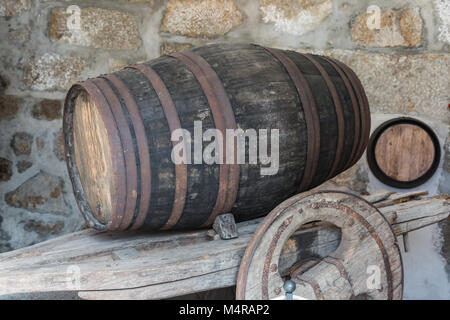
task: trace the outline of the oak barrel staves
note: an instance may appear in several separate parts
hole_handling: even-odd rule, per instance
[[[358,161],[366,147],[370,130],[370,112],[364,90],[354,72],[342,63],[331,58],[244,44],[215,44],[163,56],[143,64],[128,67],[120,71],[75,84],[67,93],[64,115],[64,129],[67,163],[76,199],[81,211],[91,226],[101,230],[152,229],[179,229],[211,225],[216,215],[231,211],[239,222],[264,215],[281,202],[296,193],[311,189],[348,168]],[[171,160],[172,149],[178,142],[171,141],[171,132],[180,128],[188,130],[194,137],[194,121],[201,121],[203,130],[217,128],[223,132],[227,129],[265,129],[270,130],[279,128],[279,171],[274,175],[261,176],[262,163],[248,164],[248,147],[246,151],[247,164],[174,164]],[[203,149],[211,142],[203,140]]]

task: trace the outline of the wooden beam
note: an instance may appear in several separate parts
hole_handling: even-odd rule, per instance
[[[262,218],[238,224],[239,238],[226,240],[210,236],[210,230],[205,230],[182,232],[164,232],[149,234],[143,232],[121,233],[103,233],[92,230],[85,230],[57,238],[22,249],[0,254],[0,295],[19,293],[65,291],[69,289],[79,291],[80,297],[92,299],[149,299],[166,298],[196,292],[231,286],[235,284],[236,274],[246,247]],[[397,236],[426,226],[448,218],[450,211],[447,197],[418,199],[384,206],[378,208],[389,222]],[[300,229],[283,252],[280,262],[280,270],[288,268],[294,259],[305,258],[309,256],[324,257],[336,249],[340,240],[340,233],[335,227],[321,223],[312,223]],[[77,283],[71,280],[79,269],[79,287],[75,289],[70,286]],[[387,200],[376,200],[380,203]]]

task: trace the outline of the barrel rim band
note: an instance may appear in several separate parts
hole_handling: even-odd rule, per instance
[[[145,128],[144,124],[134,97],[121,79],[117,76],[113,74],[105,75],[103,77],[111,82],[120,94],[128,111],[133,128],[136,134],[136,141],[138,148],[140,166],[140,183],[141,181],[140,190],[141,190],[140,195],[139,209],[136,216],[133,212],[132,221],[128,224],[127,228],[134,230],[140,227],[144,222],[147,214],[151,199],[151,174],[150,157]]]
[[[237,127],[233,110],[229,97],[221,80],[207,61],[199,55],[191,51],[187,50],[182,52],[186,56],[187,56],[199,66],[210,81],[210,84],[213,86],[214,92],[221,107],[220,110],[223,114],[226,122],[226,129],[236,129]],[[231,212],[237,197],[240,179],[240,165],[236,163],[231,164],[227,164],[229,167],[227,183],[227,192],[223,212]],[[205,223],[203,226],[209,225],[213,223],[216,216],[211,216]],[[235,136],[233,146],[234,147],[233,154],[236,157],[237,153],[237,140]],[[224,144],[225,150],[227,150],[227,146]],[[238,162],[236,158],[234,158],[234,162]]]
[[[362,96],[364,102],[362,107],[364,111],[365,116],[364,120],[365,128],[365,133],[363,136],[363,147],[360,154],[359,155],[358,159],[362,156],[367,146],[368,142],[370,138],[371,120],[371,116],[370,111],[369,102],[363,86],[360,80],[356,74],[352,69],[347,66],[346,66],[349,71],[354,77],[355,81]]]
[[[142,64],[140,65],[134,65],[127,67],[137,70],[143,74],[153,87],[158,97],[160,102],[171,133],[177,129],[181,129],[181,123],[174,103],[166,86],[161,78],[154,69],[147,65]],[[187,163],[182,163],[180,164],[175,164],[175,177],[176,181],[175,186],[175,195],[172,210],[168,220],[161,228],[163,230],[172,228],[180,219],[184,209],[187,191]],[[172,141],[174,148],[179,142],[177,141]],[[184,138],[182,143],[185,143]]]
[[[361,129],[361,136],[358,148],[354,158],[350,166],[354,165],[361,157],[367,145],[369,140],[370,130],[370,111],[368,101],[361,83],[356,75],[352,70],[352,69],[336,59],[330,58],[338,64],[343,70],[347,75],[355,91],[359,105]]]
[[[307,157],[304,171],[298,191],[303,191],[308,189],[312,182],[314,176],[317,170],[318,162],[317,160],[320,154],[320,124],[319,117],[311,89],[303,74],[296,64],[286,55],[281,50],[267,47],[262,47],[275,57],[283,66],[286,70],[289,76],[293,82],[301,102],[306,124],[308,140],[307,147]]]
[[[424,122],[412,117],[395,117],[380,124],[371,135],[367,150],[366,157],[369,168],[376,178],[384,184],[401,189],[407,189],[419,186],[429,180],[434,174],[439,166],[441,154],[441,148],[438,137],[431,127]],[[385,173],[378,164],[375,155],[375,150],[378,140],[383,133],[391,127],[400,124],[408,124],[416,126],[422,129],[429,137],[433,145],[434,151],[433,160],[429,168],[421,175],[414,180],[404,181],[396,180]]]
[[[341,68],[334,60],[330,58],[325,56],[320,56],[324,59],[329,62],[332,67],[336,70],[343,81],[348,93],[349,93],[352,104],[352,108],[354,116],[354,132],[353,136],[354,136],[352,148],[350,155],[346,163],[342,165],[341,170],[344,170],[350,167],[353,160],[356,154],[358,143],[360,136],[360,115],[359,108],[355,93],[346,73]]]
[[[347,67],[349,71],[353,76],[355,80],[355,82],[361,94],[363,101],[362,109],[364,110],[364,115],[365,115],[364,119],[365,131],[363,137],[363,146],[360,153],[357,158],[357,160],[362,157],[368,143],[370,136],[371,118],[368,99],[364,89],[358,77],[353,70],[348,67]]]
[[[359,157],[358,156],[360,153],[362,148],[364,148],[364,140],[363,142],[364,137],[365,125],[364,102],[361,93],[355,80],[353,74],[350,73],[349,69],[346,65],[335,59],[329,57],[330,60],[334,61],[337,65],[341,67],[343,71],[346,75],[349,80],[350,84],[351,84],[358,102],[359,116],[358,122],[360,123],[360,133],[358,145],[349,167],[355,164]]]
[[[344,121],[344,117],[341,103],[336,89],[330,77],[323,66],[315,59],[313,55],[309,54],[303,54],[299,53],[303,56],[311,62],[312,62],[322,76],[331,94],[333,102],[336,115],[337,123],[337,129],[338,133],[335,153],[334,160],[329,172],[324,180],[328,180],[336,175],[338,171],[342,156],[345,136],[344,129],[345,126]]]
[[[169,54],[184,63],[193,74],[199,83],[208,101],[216,128],[220,130],[225,138],[227,129],[235,129],[237,128],[233,111],[230,101],[222,82],[216,73],[205,59],[191,51],[186,50]],[[200,227],[205,227],[211,225],[218,214],[230,212],[236,200],[239,186],[240,166],[237,164],[226,164],[226,143],[222,145],[223,153],[222,162],[219,168],[219,188],[215,205],[210,215]],[[235,142],[234,146],[236,151],[237,146]]]
[[[128,225],[133,217],[137,202],[137,197],[133,195],[132,190],[137,188],[137,172],[136,161],[134,152],[126,152],[130,149],[133,150],[133,145],[130,128],[124,114],[120,101],[104,78],[99,77],[91,80],[103,94],[109,106],[117,126],[124,154],[126,177],[124,181],[126,198],[125,205],[124,216],[117,230],[124,230]]]
[[[92,78],[88,80],[74,84],[70,90],[65,102],[64,125],[66,143],[70,149],[66,156],[68,169],[79,208],[81,212],[88,222],[91,225],[98,230],[107,230],[116,229],[120,224],[123,218],[123,213],[125,208],[126,194],[123,189],[119,187],[121,182],[126,180],[125,169],[125,161],[118,128],[109,105],[105,97],[98,87],[93,83]],[[73,123],[74,101],[75,97],[72,97],[73,90],[79,89],[79,87],[86,91],[95,102],[98,111],[106,129],[108,136],[108,140],[113,159],[114,192],[115,196],[113,200],[111,218],[109,222],[103,223],[96,219],[88,203],[78,174],[73,147]]]

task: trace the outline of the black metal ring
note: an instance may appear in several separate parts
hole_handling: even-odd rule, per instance
[[[403,189],[414,188],[424,183],[433,176],[439,165],[441,152],[439,140],[433,130],[426,124],[416,119],[408,117],[399,117],[387,121],[378,126],[372,134],[370,138],[367,150],[367,159],[370,170],[375,176],[379,180],[383,183],[389,186]],[[410,124],[415,125],[423,129],[428,134],[432,141],[435,151],[433,161],[429,169],[424,174],[412,181],[402,181],[396,180],[388,176],[380,168],[375,157],[375,148],[379,138],[385,130],[392,126],[398,124]]]

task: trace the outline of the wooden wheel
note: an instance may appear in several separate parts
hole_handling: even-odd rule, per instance
[[[297,284],[293,294],[307,299],[401,299],[403,288],[403,271],[401,258],[394,234],[384,216],[374,207],[363,199],[345,192],[329,191],[321,191],[313,194],[294,196],[281,204],[268,215],[257,229],[244,254],[238,274],[236,294],[237,299],[274,299],[284,295],[283,285],[286,279],[281,276],[278,269],[279,258],[284,244],[301,226],[307,223],[319,221],[330,223],[341,229],[341,240],[337,249],[328,256],[306,262],[299,267],[293,266],[290,278]]]

